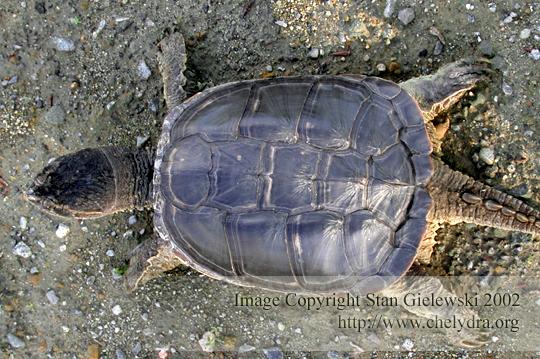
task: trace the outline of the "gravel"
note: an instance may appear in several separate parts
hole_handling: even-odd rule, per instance
[[[529,38],[531,34],[531,30],[527,28],[525,29],[523,29],[520,33],[519,37],[521,38],[519,39],[525,39]]]
[[[433,54],[434,56],[438,56],[442,54],[444,47],[444,46],[441,41],[437,41],[434,47]]]
[[[23,258],[29,258],[32,254],[30,247],[25,243],[21,241],[16,244],[13,248],[12,253]]]
[[[137,223],[137,219],[136,215],[131,215],[128,219],[128,224],[131,225],[135,225]]]
[[[46,292],[46,297],[50,303],[50,304],[54,305],[58,304],[59,300],[59,299],[54,290],[50,290]]]
[[[263,349],[263,353],[266,359],[283,359],[283,354],[280,348],[278,347],[270,347],[272,348],[267,348]]]
[[[148,140],[150,137],[147,135],[143,136],[137,136],[136,139],[136,146],[137,148],[141,148]]]
[[[493,47],[491,41],[487,40],[484,40],[480,43],[479,48],[479,49],[482,54],[483,55],[487,57],[493,57],[495,53],[494,52]]]
[[[410,351],[412,350],[414,346],[414,342],[410,339],[408,338],[406,338],[402,344],[403,349],[408,350],[406,351]]]
[[[410,24],[415,18],[415,13],[413,8],[408,7],[399,11],[398,15],[398,19],[400,20],[402,24],[406,26]]]
[[[150,69],[144,60],[140,60],[137,67],[138,74],[139,78],[143,80],[147,80],[149,79],[151,75],[151,71]]]
[[[308,57],[312,59],[316,59],[318,58],[320,54],[320,50],[317,48],[312,48],[308,53]]]
[[[479,157],[482,161],[488,165],[493,165],[495,160],[495,156],[494,149],[492,148],[482,148],[479,153]]]
[[[136,342],[133,346],[131,350],[131,353],[136,356],[141,352],[142,348],[142,346],[140,342]]]
[[[53,37],[52,36],[51,41],[56,50],[63,52],[70,52],[75,50],[75,45],[74,41],[68,38],[60,37]]]
[[[201,348],[204,352],[212,352],[215,350],[216,340],[215,334],[209,331],[208,331],[204,333],[202,337],[198,342]]]
[[[396,1],[398,0],[387,0],[386,5],[383,12],[384,17],[389,18],[393,15],[395,9]]]
[[[64,122],[66,117],[66,114],[63,108],[59,105],[54,105],[45,113],[44,118],[45,121],[52,124],[60,124]]]
[[[238,352],[241,353],[243,353],[253,351],[256,349],[255,347],[247,344],[243,344],[238,348]]]
[[[60,223],[57,227],[55,233],[57,237],[62,239],[66,237],[69,233],[70,232],[70,228],[66,225],[62,223]]]
[[[13,334],[9,333],[8,335],[7,333],[7,340],[10,346],[16,349],[23,348],[25,347],[25,345],[24,341],[20,338]]]
[[[503,93],[507,96],[511,96],[513,93],[513,88],[507,83],[503,81],[502,85],[502,89]]]
[[[120,305],[117,305],[113,306],[111,310],[114,315],[120,315],[122,313],[122,309]]]
[[[25,230],[27,228],[27,224],[28,222],[26,218],[26,217],[21,216],[19,220],[19,228],[20,226],[21,230]]]

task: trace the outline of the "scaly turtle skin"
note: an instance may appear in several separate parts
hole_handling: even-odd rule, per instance
[[[127,277],[131,289],[167,270],[184,263],[209,276],[236,284],[273,290],[316,293],[380,291],[398,297],[407,288],[444,295],[446,291],[436,279],[428,278],[411,282],[401,278],[414,262],[425,263],[429,261],[438,224],[466,222],[535,234],[540,233],[540,213],[523,202],[450,169],[431,154],[432,146],[440,147],[441,134],[430,121],[446,110],[489,73],[488,65],[480,61],[460,61],[443,67],[434,75],[413,79],[398,85],[378,78],[359,76],[310,76],[234,82],[206,90],[183,103],[185,49],[181,35],[174,34],[162,43],[158,59],[164,79],[164,92],[170,111],[164,122],[161,138],[156,152],[112,147],[84,150],[56,159],[37,176],[27,195],[31,201],[56,214],[84,218],[100,216],[127,209],[154,204],[157,237],[145,242],[134,251]],[[429,312],[417,310],[419,315],[468,317],[468,309],[454,308],[451,313],[432,307]],[[483,343],[486,338],[461,333],[457,340],[462,345],[474,346]]]

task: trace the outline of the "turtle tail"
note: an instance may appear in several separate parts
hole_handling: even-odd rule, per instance
[[[517,231],[536,235],[540,234],[540,212],[517,198],[495,189],[459,172],[452,170],[440,161],[434,160],[434,174],[428,185],[428,189],[434,201],[434,206],[430,214],[432,221],[443,222],[454,224],[462,222],[470,223],[513,231]]]

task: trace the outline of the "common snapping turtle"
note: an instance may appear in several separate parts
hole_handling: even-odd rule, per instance
[[[482,61],[465,60],[446,65],[433,75],[420,77],[398,84],[379,78],[355,75],[333,76],[304,76],[233,82],[208,89],[184,101],[185,46],[180,34],[174,34],[161,43],[158,57],[169,113],[165,119],[159,145],[155,151],[112,147],[86,149],[55,159],[37,176],[27,195],[30,201],[55,214],[80,218],[98,217],[136,207],[153,206],[156,235],[135,249],[127,276],[128,286],[132,288],[178,265],[187,265],[209,276],[239,285],[299,293],[369,292],[378,291],[398,297],[405,287],[414,286],[416,291],[443,295],[447,292],[435,278],[428,278],[410,283],[400,279],[415,261],[429,262],[439,223],[465,222],[534,234],[540,234],[540,213],[519,200],[452,170],[432,155],[433,146],[439,146],[444,129],[436,129],[431,120],[458,101],[467,90],[488,77],[489,65]],[[431,316],[468,315],[468,309],[435,307],[418,314]],[[461,345],[482,344],[483,338],[461,334]]]

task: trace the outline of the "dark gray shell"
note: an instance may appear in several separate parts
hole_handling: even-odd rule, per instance
[[[351,291],[365,292],[382,289],[398,278],[410,267],[426,228],[426,217],[432,202],[424,187],[432,174],[431,149],[421,113],[413,99],[394,83],[373,77],[310,76],[235,82],[215,87],[198,94],[172,110],[165,121],[156,159],[154,183],[156,230],[171,244],[183,261],[205,274],[237,284],[284,291],[325,293]]]

